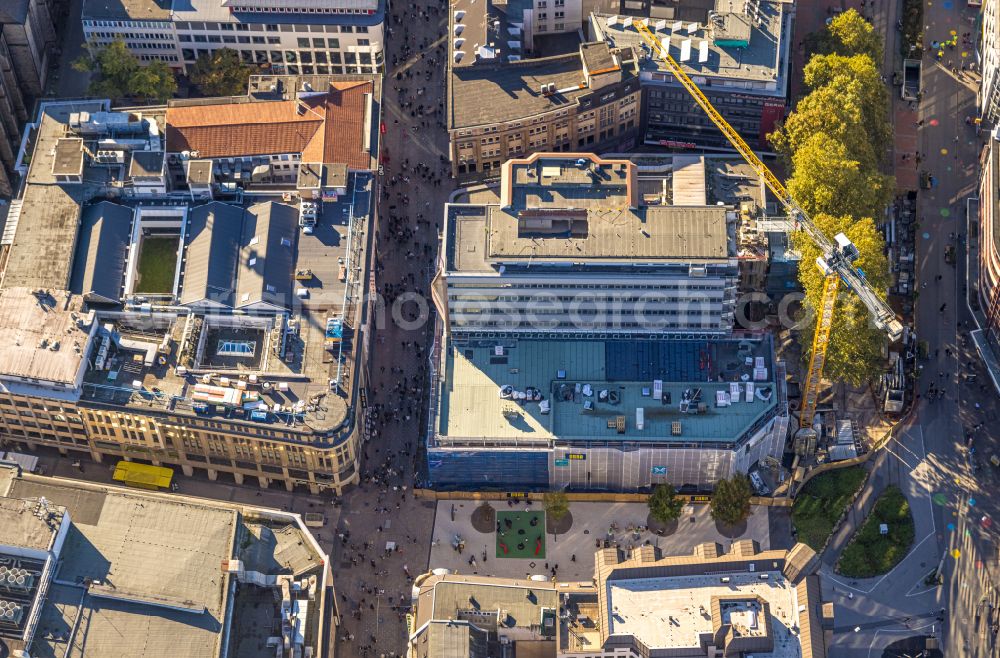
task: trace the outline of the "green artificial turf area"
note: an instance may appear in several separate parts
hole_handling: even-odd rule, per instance
[[[142,242],[138,266],[138,280],[135,286],[135,293],[168,294],[172,291],[176,266],[179,238],[175,236],[156,237],[145,237]]]
[[[545,519],[544,512],[538,511],[525,512],[497,511],[496,516],[497,523],[496,540],[496,557],[501,558],[518,558],[545,559]]]

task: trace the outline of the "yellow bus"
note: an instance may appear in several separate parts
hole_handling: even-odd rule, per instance
[[[121,461],[116,464],[113,479],[121,482],[127,486],[151,490],[170,489],[173,473],[171,468],[155,466],[135,462]]]

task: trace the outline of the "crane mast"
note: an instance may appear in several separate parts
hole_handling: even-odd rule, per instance
[[[785,186],[771,171],[713,105],[697,85],[690,78],[652,30],[642,21],[633,21],[632,25],[650,48],[665,64],[676,81],[681,84],[783,205],[797,228],[804,231],[822,252],[816,263],[825,276],[822,300],[817,312],[817,324],[800,414],[800,427],[805,428],[812,425],[818,399],[818,392],[830,338],[836,299],[841,281],[857,295],[868,310],[876,326],[885,331],[893,342],[901,337],[903,329],[893,310],[872,287],[863,274],[853,263],[859,256],[858,250],[844,234],[838,234],[833,241],[829,240],[794,199]]]

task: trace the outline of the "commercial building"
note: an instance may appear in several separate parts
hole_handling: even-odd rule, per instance
[[[56,48],[55,17],[59,11],[59,0],[10,0],[0,4],[0,198],[11,196],[16,185],[16,158],[24,125],[33,100],[43,94],[52,55]]]
[[[580,336],[696,334],[727,334],[732,330],[737,278],[736,236],[737,212],[724,206],[663,204],[664,176],[640,179],[638,167],[632,161],[603,159],[590,153],[537,153],[527,158],[509,160],[503,165],[499,203],[487,205],[452,204],[447,206],[441,270],[432,287],[437,306],[451,334],[478,337],[551,333]],[[685,203],[681,191],[675,201]]]
[[[267,69],[271,74],[374,74],[382,70],[385,32],[386,0],[196,0],[170,3],[158,0],[84,0],[82,16],[85,40],[100,47],[120,38],[141,61],[162,60],[172,67],[184,71],[201,55],[223,48],[237,50],[244,62]]]
[[[979,45],[980,53],[982,80],[980,85],[978,101],[980,116],[989,126],[995,126],[1000,120],[1000,17],[998,13],[1000,9],[1000,4],[994,0],[988,0],[982,3],[982,32]]]
[[[976,237],[978,264],[973,269],[973,293],[978,296],[978,301],[986,320],[985,326],[970,333],[996,389],[1000,392],[1000,141],[995,129],[989,136],[982,156],[979,195],[978,203],[974,207],[978,209],[978,221],[974,226],[978,233]]]
[[[633,162],[580,154],[543,153],[504,164],[498,204],[481,206],[448,205],[438,273],[431,286],[440,317],[432,355],[432,391],[427,443],[429,480],[435,488],[571,488],[587,490],[637,490],[667,481],[691,491],[710,489],[715,482],[782,453],[788,422],[783,365],[775,360],[769,335],[733,333],[733,315],[739,269],[736,213],[728,206],[706,206],[705,169],[683,158],[644,175]]]
[[[715,107],[749,144],[757,148],[769,148],[766,137],[784,115],[789,77],[791,30],[794,11],[793,4],[779,0],[686,0],[680,3],[654,4],[646,16],[631,16],[591,14],[589,20],[589,38],[607,43],[611,48],[636,48],[641,52],[639,76],[643,92],[643,143],[678,149],[712,147],[729,148],[729,143],[685,89],[677,83],[661,59],[650,55],[650,49],[634,26],[641,22],[650,29]]]
[[[0,652],[14,656],[104,658],[123,656],[207,658],[322,655],[328,633],[324,611],[329,591],[334,601],[327,557],[298,515],[280,511],[17,473],[17,467],[0,463]]]
[[[547,23],[549,10],[541,0],[542,10],[521,3],[522,15],[509,4],[464,0],[454,4],[449,16],[449,53],[446,113],[453,177],[499,176],[502,161],[538,151],[625,150],[635,145],[639,134],[640,92],[637,74],[637,54],[631,49],[614,49],[603,43],[583,43],[562,54],[527,59],[534,44],[534,34]],[[579,1],[575,0],[576,9],[567,10],[562,0],[554,0],[553,14],[580,14]],[[570,23],[568,15],[559,17],[558,31],[578,31],[580,22]]]
[[[6,441],[56,447],[65,454],[84,453],[97,460],[127,458],[181,468],[186,475],[203,468],[212,480],[221,473],[241,484],[245,479],[338,492],[357,479],[357,445],[363,426],[370,311],[363,299],[371,268],[372,169],[376,161],[380,95],[379,78],[265,77],[253,79],[249,97],[176,103],[169,106],[112,111],[106,101],[43,104],[22,160],[31,164],[7,222],[13,243],[6,248],[0,291],[0,428]]]
[[[406,658],[479,658],[489,656],[513,655],[534,658],[555,657],[558,628],[559,595],[553,582],[450,574],[446,573],[426,573],[413,581],[413,621]]]
[[[595,570],[596,594],[567,593],[560,616],[559,657],[585,656],[601,658],[640,657],[706,658],[729,655],[817,658],[826,658],[827,636],[832,633],[833,605],[822,601],[815,552],[802,543],[789,550],[761,551],[751,539],[734,542],[727,554],[716,544],[701,544],[690,557],[660,557],[652,544],[636,548],[627,557],[616,548],[603,549],[597,552]]]

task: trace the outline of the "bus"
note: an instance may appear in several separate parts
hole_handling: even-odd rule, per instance
[[[126,486],[150,490],[164,490],[177,489],[172,486],[173,469],[165,467],[155,466],[122,460],[117,463],[114,470],[113,479],[121,482]]]

